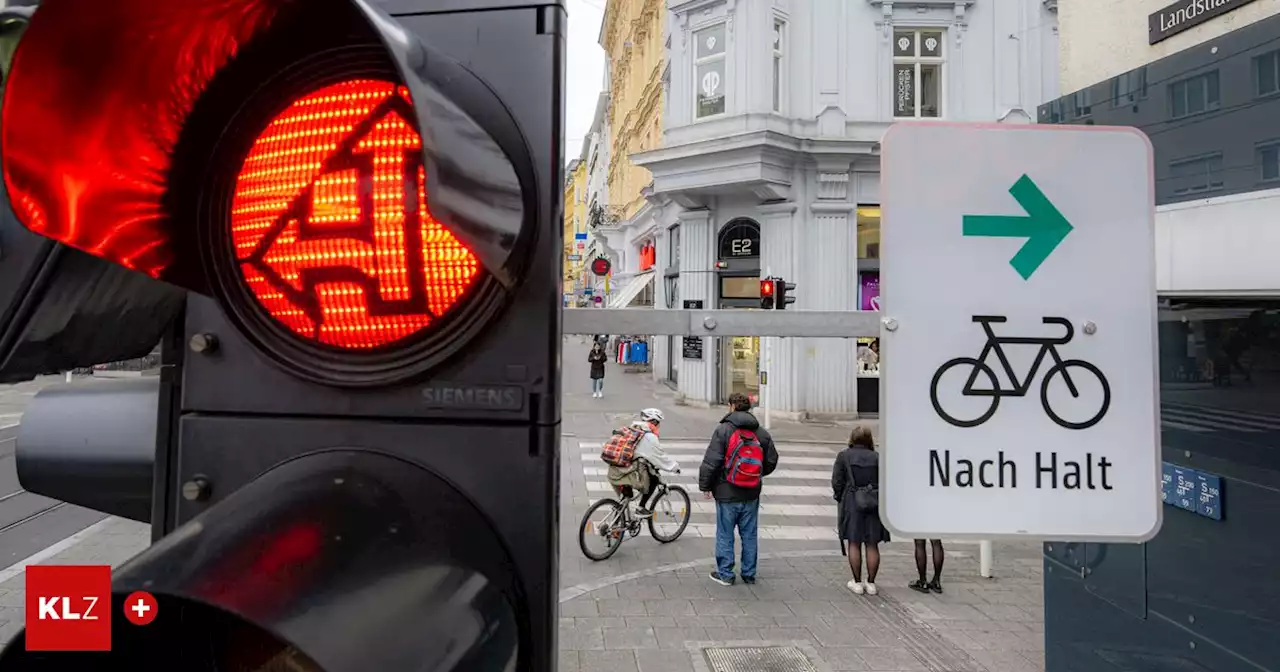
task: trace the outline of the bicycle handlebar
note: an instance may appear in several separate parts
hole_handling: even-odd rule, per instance
[[[1056,317],[1043,317],[1042,322],[1047,325],[1058,325],[1063,327],[1066,331],[1065,335],[1059,339],[1054,341],[1055,344],[1064,344],[1070,342],[1074,335],[1074,328],[1070,320],[1066,318]]]

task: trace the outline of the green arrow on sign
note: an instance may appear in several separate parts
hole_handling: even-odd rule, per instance
[[[1027,239],[1025,243],[1010,261],[1011,265],[1026,281],[1074,228],[1031,179],[1024,173],[1008,191],[1026,212],[1027,216],[991,215],[963,215],[963,236],[1002,237],[1021,237]]]

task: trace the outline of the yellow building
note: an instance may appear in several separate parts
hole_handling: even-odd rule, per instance
[[[599,39],[606,54],[610,84],[610,102],[608,117],[611,147],[607,182],[610,206],[619,209],[623,217],[630,218],[645,203],[640,191],[652,181],[649,171],[633,165],[630,154],[657,148],[662,141],[662,78],[665,65],[664,32],[666,5],[665,0],[608,0]]]
[[[587,169],[586,162],[580,159],[574,159],[566,169],[564,200],[564,234],[563,293],[572,296],[575,291],[575,280],[581,276],[584,261],[582,257],[584,251],[577,248],[575,234],[587,232]]]

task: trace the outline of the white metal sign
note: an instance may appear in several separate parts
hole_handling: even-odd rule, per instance
[[[882,516],[892,531],[910,538],[1025,538],[1141,541],[1154,537],[1161,523],[1152,149],[1147,137],[1134,129],[1105,127],[904,123],[891,126],[882,143]]]

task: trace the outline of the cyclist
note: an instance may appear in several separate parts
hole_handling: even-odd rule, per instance
[[[650,495],[654,492],[653,483],[658,476],[654,469],[680,474],[679,464],[668,456],[662,448],[658,439],[659,429],[663,419],[662,410],[655,408],[647,408],[640,411],[639,418],[631,423],[631,428],[642,432],[635,445],[632,462],[628,467],[608,466],[608,479],[611,485],[621,489],[623,496],[629,499],[633,497],[636,490],[641,493],[637,514],[643,517],[651,514],[648,508]]]

